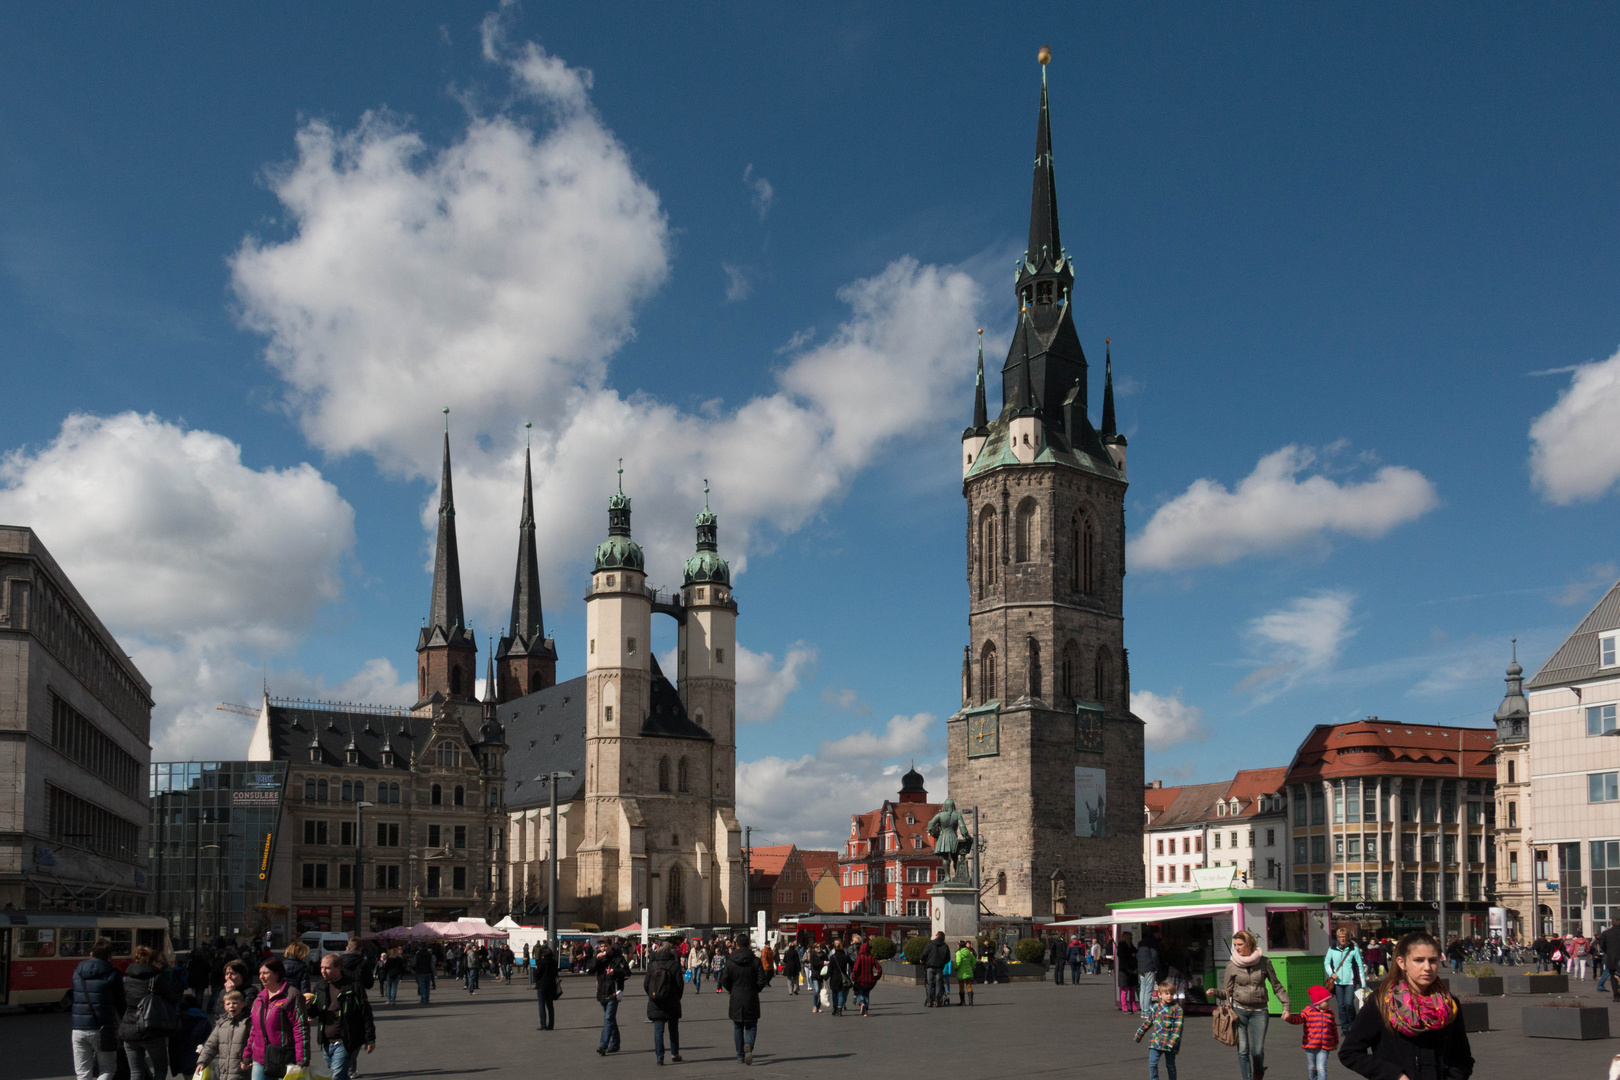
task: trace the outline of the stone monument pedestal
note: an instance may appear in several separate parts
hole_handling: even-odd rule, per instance
[[[930,898],[931,934],[943,931],[953,952],[961,939],[973,940],[977,935],[979,919],[979,890],[970,884],[947,882],[932,887],[929,891]]]

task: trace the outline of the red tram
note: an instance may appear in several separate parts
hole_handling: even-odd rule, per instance
[[[167,921],[159,917],[113,913],[67,913],[32,911],[0,911],[0,1006],[21,1006],[31,1009],[70,1006],[72,973],[88,957],[97,938],[105,937],[113,942],[112,963],[121,970],[129,965],[134,947],[142,945],[167,955],[170,951]]]

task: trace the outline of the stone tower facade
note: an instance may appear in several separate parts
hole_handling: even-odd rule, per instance
[[[1018,322],[1002,375],[1002,407],[993,420],[988,414],[981,343],[973,425],[963,435],[963,491],[966,502],[970,638],[963,657],[962,708],[948,723],[949,793],[963,811],[978,807],[982,901],[992,913],[1020,916],[1102,913],[1106,902],[1142,895],[1140,798],[1143,785],[1143,725],[1129,709],[1129,672],[1123,632],[1125,440],[1115,429],[1110,360],[1105,374],[1101,431],[1091,425],[1087,408],[1087,365],[1072,313],[1073,264],[1060,241],[1044,62],[1028,250],[1016,265]]]
[[[664,596],[647,588],[643,552],[630,535],[631,500],[620,490],[609,499],[609,537],[598,547],[586,609],[586,765],[583,836],[577,855],[577,898],[581,919],[608,929],[629,923],[646,907],[654,925],[741,923],[744,903],[740,830],[734,814],[735,604],[730,595],[729,574],[713,545],[716,522],[706,510],[708,549],[704,551],[705,517],[699,517],[699,550],[690,561],[682,595]],[[680,621],[681,687],[667,681],[650,649],[653,614],[666,614]],[[711,569],[701,580],[692,573],[695,562]]]

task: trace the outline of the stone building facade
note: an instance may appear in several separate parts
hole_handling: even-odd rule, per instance
[[[0,771],[8,780],[0,794],[0,906],[20,909],[145,912],[147,908],[148,769],[150,762],[151,687],[30,528],[0,525]]]
[[[1106,365],[1100,431],[1088,419],[1087,364],[1073,315],[1074,268],[1059,236],[1048,100],[1043,67],[1028,248],[1016,266],[1017,325],[1002,374],[1002,407],[993,420],[988,414],[981,345],[973,424],[963,434],[963,492],[966,503],[970,638],[963,657],[961,710],[948,721],[949,789],[960,808],[980,810],[981,874],[988,910],[1010,916],[1101,913],[1106,902],[1142,895],[1141,824],[1136,802],[1143,788],[1143,724],[1129,709],[1129,667],[1123,639],[1125,545],[1126,439],[1116,431],[1110,364]]]

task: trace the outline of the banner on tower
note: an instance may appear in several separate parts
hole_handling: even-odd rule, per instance
[[[1106,836],[1106,771],[1098,768],[1075,767],[1075,817],[1074,832],[1077,837],[1098,838]]]

